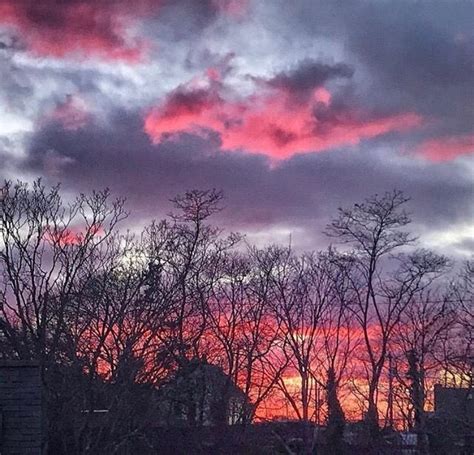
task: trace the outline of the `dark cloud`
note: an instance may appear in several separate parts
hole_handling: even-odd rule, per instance
[[[208,108],[223,101],[215,90],[203,89],[190,89],[185,86],[180,86],[167,97],[166,108],[163,116],[175,118],[183,113],[187,114],[197,114]]]
[[[30,0],[0,0],[0,24],[12,27],[17,32],[29,50],[37,55],[63,57],[68,55],[99,56],[106,59],[121,59],[132,61],[139,59],[144,49],[144,43],[135,37],[127,36],[128,28],[136,18],[147,14],[160,3],[152,0],[137,0],[132,3],[122,0],[106,0],[102,1],[76,0],[61,1],[55,0],[34,1]]]
[[[402,1],[395,4],[387,2],[372,3],[358,8],[352,19],[347,18],[349,26],[348,45],[364,63],[370,67],[370,71],[377,84],[383,89],[384,95],[405,105],[410,104],[423,114],[442,118],[445,123],[453,129],[471,128],[474,121],[474,112],[473,103],[466,102],[466,94],[474,93],[474,36],[472,32],[472,21],[468,19],[474,17],[474,3],[470,1],[440,2],[410,2]]]
[[[218,136],[212,134],[206,137],[186,134],[153,146],[142,130],[141,118],[133,113],[121,112],[115,114],[110,125],[94,124],[75,131],[67,130],[51,125],[36,134],[30,144],[30,157],[26,164],[27,170],[49,175],[51,182],[62,180],[67,187],[80,191],[108,186],[117,194],[126,195],[134,213],[134,220],[162,215],[169,207],[167,201],[175,194],[191,188],[219,188],[225,191],[227,208],[221,220],[229,227],[242,230],[267,229],[280,225],[300,226],[310,231],[311,240],[322,243],[320,233],[328,219],[335,214],[337,207],[354,203],[373,193],[399,188],[413,197],[411,207],[416,222],[431,229],[445,228],[470,219],[473,215],[471,203],[473,192],[469,179],[458,164],[453,163],[442,166],[428,163],[395,161],[389,155],[367,151],[364,143],[357,152],[345,150],[315,155],[310,154],[292,158],[271,169],[263,156],[221,152]]]
[[[412,214],[421,232],[453,232],[460,224],[472,222],[473,180],[464,166],[472,152],[474,113],[474,37],[471,25],[474,5],[471,1],[435,2],[408,1],[388,2],[300,0],[289,7],[287,1],[249,2],[234,0],[148,0],[58,1],[0,0],[0,66],[0,107],[13,119],[4,131],[19,130],[23,136],[10,141],[0,136],[0,175],[27,173],[46,176],[52,184],[60,179],[66,188],[79,192],[109,186],[115,194],[127,196],[136,222],[168,212],[170,197],[189,188],[223,188],[227,207],[220,221],[235,229],[250,231],[257,229],[270,233],[279,226],[304,229],[304,244],[311,248],[324,242],[319,234],[338,206],[350,205],[371,194],[399,187],[412,197]],[[20,115],[25,116],[25,125],[15,125]],[[19,143],[28,139],[28,145],[20,152]],[[470,243],[463,240],[460,248],[469,249]],[[121,59],[120,65],[113,66],[110,59]],[[37,56],[56,56],[56,62]],[[149,60],[139,60],[145,50]],[[86,57],[73,62],[70,56]]]
[[[337,78],[351,78],[355,70],[352,67],[344,63],[338,63],[332,65],[308,59],[303,59],[296,67],[289,70],[281,72],[266,81],[269,86],[297,93],[301,92],[306,93],[325,84],[329,80]]]
[[[307,39],[331,38],[343,45],[346,54],[360,76],[358,80],[359,101],[383,109],[396,110],[410,108],[419,113],[438,121],[434,128],[455,134],[471,130],[474,123],[474,104],[471,97],[474,92],[474,36],[472,25],[474,14],[474,2],[467,0],[441,1],[437,2],[402,0],[395,2],[369,2],[355,0],[346,2],[305,1],[288,13],[284,23],[288,33]]]
[[[164,0],[163,7],[160,13],[159,26],[154,30],[160,38],[172,41],[180,41],[197,35],[194,35],[201,31],[213,22],[218,16],[219,11],[216,6],[216,2],[209,0],[196,1],[190,0]]]
[[[301,43],[301,48],[310,47],[310,43],[326,42],[328,50],[332,42],[336,53],[343,56],[342,60],[356,71],[346,89],[344,103],[368,112],[376,112],[378,116],[401,111],[416,113],[424,118],[424,127],[412,133],[412,140],[430,144],[456,144],[474,136],[474,35],[472,25],[474,14],[474,3],[469,0],[459,0],[435,2],[410,0],[370,2],[355,0],[344,2],[328,2],[316,0],[301,1],[293,8],[285,8],[284,20],[281,11],[285,6],[283,2],[278,0],[267,5],[265,25],[286,39]],[[339,111],[322,106],[317,114],[318,118],[333,119]],[[451,146],[444,154],[435,153],[439,160],[451,159],[461,154],[460,150],[455,154]],[[423,151],[424,156],[434,156]],[[420,149],[414,144],[413,151]]]
[[[202,30],[214,21],[221,14],[233,14],[235,0],[133,0],[65,0],[0,0],[0,25],[12,29],[16,37],[22,41],[27,50],[37,56],[68,57],[98,57],[104,60],[122,60],[131,63],[142,61],[150,50],[151,43],[143,33],[136,33],[139,24],[143,31],[153,32],[157,28],[163,29],[159,36],[167,35],[167,39],[176,40]],[[146,21],[150,25],[142,26]]]

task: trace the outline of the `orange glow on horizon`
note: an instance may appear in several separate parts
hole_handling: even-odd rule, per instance
[[[233,355],[239,358],[238,351],[242,354],[241,361],[233,372],[232,377],[238,387],[247,392],[251,402],[259,401],[255,416],[256,421],[262,421],[283,419],[298,420],[302,415],[301,390],[302,379],[296,362],[291,362],[285,367],[281,379],[267,396],[263,400],[259,400],[261,389],[266,387],[271,379],[257,361],[254,365],[255,369],[250,380],[250,390],[245,390],[248,379],[246,350],[241,350],[245,345],[245,338],[255,329],[251,324],[241,321],[235,324],[234,343],[240,348]],[[88,327],[83,337],[85,345],[80,351],[89,352],[92,359],[96,350],[99,354],[94,367],[102,380],[111,380],[120,362],[122,347],[121,336],[125,341],[129,335],[136,341],[132,347],[133,356],[142,362],[136,380],[145,382],[151,378],[163,380],[166,376],[166,372],[156,365],[156,353],[164,346],[161,337],[174,335],[144,330],[146,322],[141,323],[137,333],[141,333],[141,338],[133,337],[136,327],[129,321],[122,321],[120,327],[113,320],[108,327],[104,326]],[[338,397],[348,421],[358,421],[364,417],[368,387],[364,349],[360,343],[355,351],[351,353],[349,362],[340,378]],[[326,391],[326,365],[314,354],[310,366],[308,410],[310,421],[324,425],[327,414]],[[405,417],[409,411],[408,392],[397,383],[393,397],[393,425],[401,429],[406,427],[407,421]],[[388,366],[387,362],[381,376],[377,393],[377,404],[381,426],[388,424],[389,383]],[[229,367],[220,353],[222,348],[217,334],[210,330],[204,334],[203,348],[209,354],[208,361],[220,366],[227,375]],[[271,355],[273,367],[277,368],[279,363],[285,362],[285,355],[291,355],[291,350],[284,354],[281,341],[282,333],[273,346],[266,354],[267,361]],[[432,409],[432,397],[434,384],[440,381],[442,372],[433,370],[433,374],[426,377],[426,410]],[[332,329],[327,327],[318,330],[313,348],[316,353],[322,350],[322,330],[326,330],[325,336],[331,336]],[[233,322],[224,313],[216,317],[216,322],[224,334]],[[396,360],[399,373],[406,374],[408,367],[405,357],[401,354]],[[262,337],[271,337],[276,325],[267,320],[264,325],[265,332]],[[362,329],[355,327],[350,329],[350,336],[356,340],[363,336]],[[377,330],[371,328],[368,334],[374,342],[377,337]],[[341,337],[348,335],[347,328],[343,328]],[[293,397],[292,404],[288,399],[287,393]],[[397,353],[394,345],[389,351]],[[264,344],[258,347],[265,349]],[[297,331],[296,340],[300,336]],[[430,365],[427,369],[432,372]]]

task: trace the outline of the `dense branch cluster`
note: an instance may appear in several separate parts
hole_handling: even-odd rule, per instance
[[[176,211],[164,220],[152,223],[139,236],[120,232],[117,226],[127,217],[122,200],[112,201],[107,190],[65,201],[56,187],[48,189],[39,180],[32,185],[6,182],[0,207],[0,357],[39,361],[46,393],[49,445],[67,453],[95,453],[101,446],[113,453],[135,438],[146,439],[150,426],[172,425],[171,412],[164,413],[164,397],[177,401],[191,426],[202,425],[206,417],[196,409],[199,365],[211,365],[224,373],[219,393],[224,396],[240,391],[249,405],[236,407],[234,421],[245,424],[260,418],[285,417],[306,422],[305,445],[314,445],[316,434],[310,430],[310,422],[327,425],[327,437],[336,448],[347,420],[364,418],[369,439],[375,440],[382,427],[403,426],[424,433],[433,384],[472,385],[470,350],[472,346],[472,262],[465,265],[456,277],[450,259],[416,247],[414,237],[404,229],[411,221],[404,208],[408,199],[399,191],[374,196],[348,209],[341,209],[325,232],[340,247],[301,255],[279,245],[260,248],[246,244],[238,234],[227,235],[209,223],[209,218],[221,209],[222,194],[215,191],[190,191],[172,200]],[[97,425],[93,411],[108,410],[107,425]],[[215,396],[216,423],[227,420]]]

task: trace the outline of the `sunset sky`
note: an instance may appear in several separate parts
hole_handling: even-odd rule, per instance
[[[320,232],[339,206],[349,205],[370,195],[398,188],[410,195],[415,230],[427,246],[463,259],[474,252],[474,27],[474,2],[470,0],[397,1],[233,0],[0,0],[0,178],[31,180],[41,175],[47,183],[60,183],[69,194],[108,187],[118,196],[125,196],[133,216],[127,222],[136,226],[170,212],[169,198],[188,189],[223,189],[226,209],[215,220],[225,227],[245,233],[253,243],[289,242],[302,249],[324,248],[328,241]]]

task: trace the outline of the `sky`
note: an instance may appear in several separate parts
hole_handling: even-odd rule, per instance
[[[421,244],[463,259],[474,253],[474,27],[474,0],[347,0],[0,0],[0,178],[30,181],[41,176],[48,185],[61,182],[64,192],[71,194],[109,187],[114,195],[127,197],[130,225],[138,226],[170,212],[169,198],[190,189],[220,189],[225,195],[225,208],[215,221],[229,230],[240,231],[257,244],[292,242],[297,249],[319,249],[329,242],[321,232],[340,206],[349,206],[373,194],[400,189],[412,198],[408,206]]]

